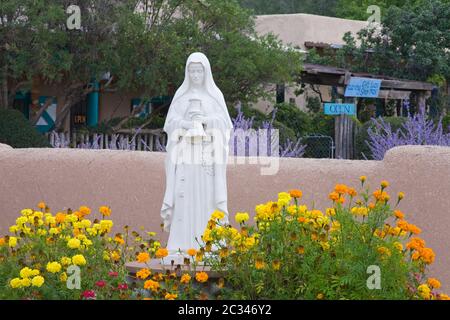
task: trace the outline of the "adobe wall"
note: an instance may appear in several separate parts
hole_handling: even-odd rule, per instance
[[[59,149],[18,149],[0,148],[0,235],[4,234],[23,208],[35,208],[38,201],[45,201],[55,213],[60,210],[86,205],[94,209],[102,205],[112,206],[112,218],[116,226],[130,225],[135,227],[144,226],[149,230],[160,232],[159,212],[165,187],[164,162],[165,154],[134,151]],[[408,146],[396,148],[387,153],[383,161],[364,161],[313,159],[280,159],[279,170],[275,175],[260,175],[262,165],[230,163],[228,170],[229,212],[246,211],[252,213],[255,205],[267,201],[276,199],[278,192],[296,188],[303,190],[305,203],[323,209],[330,205],[327,196],[337,182],[359,187],[359,175],[366,175],[373,190],[383,178],[392,183],[388,190],[394,197],[399,190],[405,192],[406,196],[399,208],[406,213],[409,221],[418,225],[423,231],[422,236],[436,253],[436,260],[432,268],[433,275],[442,280],[444,291],[450,292],[450,170],[450,148]],[[161,235],[164,242],[167,235]]]

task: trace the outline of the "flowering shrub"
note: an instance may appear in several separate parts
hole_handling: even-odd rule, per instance
[[[403,213],[395,208],[405,195],[400,193],[393,208],[386,190],[388,183],[384,180],[379,189],[370,194],[368,188],[364,189],[365,177],[361,177],[363,189],[359,195],[355,189],[339,184],[329,196],[334,204],[323,212],[300,203],[302,192],[298,189],[280,193],[277,201],[256,206],[255,225],[248,225],[249,213],[237,213],[234,220],[241,225],[239,229],[221,223],[220,216],[214,213],[203,236],[204,245],[201,251],[210,253],[205,259],[215,271],[224,272],[226,284],[224,297],[236,299],[449,299],[446,295],[436,293],[441,284],[435,279],[426,279],[426,267],[434,261],[435,255],[432,249],[426,247],[425,241],[417,236],[422,230],[406,221]],[[371,284],[371,270],[378,268],[380,272],[379,289],[375,281]]]
[[[0,238],[0,276],[1,282],[0,299],[108,299],[127,298],[129,292],[126,282],[126,271],[124,265],[130,253],[125,250],[127,238],[118,233],[113,239],[109,235],[114,222],[106,218],[112,213],[109,207],[104,206],[99,208],[99,218],[92,221],[87,218],[92,215],[90,207],[82,206],[76,211],[59,212],[53,215],[44,203],[38,203],[38,210],[27,209],[21,210],[21,216],[17,218],[16,224],[10,227],[11,235]],[[77,275],[79,275],[79,287],[77,283]]]
[[[369,141],[366,141],[374,160],[382,160],[385,154],[388,150],[397,146],[410,145],[427,145],[450,146],[450,134],[445,134],[442,124],[442,117],[436,126],[432,119],[428,119],[426,115],[424,106],[421,106],[419,112],[413,116],[409,115],[409,107],[407,108],[408,112],[408,116],[405,123],[397,131],[393,131],[390,124],[385,121],[381,118],[377,119],[371,119],[376,127],[368,129]]]

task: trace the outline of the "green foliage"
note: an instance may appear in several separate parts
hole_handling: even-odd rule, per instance
[[[277,107],[276,117],[275,119],[279,122],[283,123],[287,127],[292,129],[297,137],[298,138],[306,134],[311,132],[312,125],[311,118],[308,113],[300,110],[297,106],[286,103],[275,105],[276,109]]]
[[[396,231],[391,226],[395,221],[395,199],[391,202],[381,199],[380,195],[386,196],[386,192],[383,188],[372,195],[371,191],[363,185],[362,189],[358,196],[359,204],[355,203],[356,190],[347,198],[346,185],[336,185],[333,205],[324,212],[314,208],[310,209],[297,198],[293,199],[286,193],[279,193],[278,201],[270,201],[256,206],[255,224],[246,222],[251,217],[246,213],[237,213],[235,219],[239,224],[238,229],[227,226],[213,216],[203,236],[206,245],[202,249],[209,252],[208,247],[217,246],[218,250],[212,252],[205,260],[215,271],[224,272],[225,282],[230,289],[224,293],[224,299],[299,299],[303,300],[324,299],[328,300],[371,299],[420,299],[416,289],[419,283],[425,279],[425,269],[427,262],[412,260],[410,252],[403,245],[413,234],[400,228]],[[379,267],[380,288],[376,290],[369,287],[374,274],[371,266]],[[404,221],[409,231],[416,227]],[[341,204],[337,199],[345,199],[345,204]]]
[[[355,137],[355,159],[366,159],[370,160],[373,159],[371,152],[366,142],[369,140],[368,129],[370,128],[374,128],[374,123],[371,121],[369,121],[358,127],[358,132]],[[406,118],[400,117],[383,117],[384,121],[390,124],[393,132],[397,131],[397,130],[402,128],[402,126],[406,120]]]
[[[28,121],[20,111],[12,109],[4,110],[0,110],[0,143],[8,144],[14,148],[42,148],[51,147],[51,146],[45,137],[36,130]]]
[[[444,132],[450,133],[450,114],[447,114],[447,115],[443,117],[442,123],[444,130]]]

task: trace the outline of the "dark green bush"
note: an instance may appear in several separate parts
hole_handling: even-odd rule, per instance
[[[355,138],[355,158],[358,159],[369,159],[369,160],[373,159],[369,148],[366,142],[369,139],[368,130],[370,127],[374,127],[372,120],[365,123],[359,127],[358,132]],[[406,118],[400,117],[384,117],[383,120],[390,124],[393,132],[397,131],[397,130],[402,128],[403,123],[405,122]]]
[[[450,114],[447,114],[444,118],[443,116],[442,124],[444,132],[449,133],[450,133]]]
[[[14,148],[40,148],[51,147],[46,137],[36,130],[19,110],[11,109],[4,110],[0,110],[0,143],[7,144]]]

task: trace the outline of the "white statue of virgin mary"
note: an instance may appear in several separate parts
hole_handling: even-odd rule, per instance
[[[164,128],[168,136],[166,163],[166,189],[161,211],[165,231],[169,233],[167,248],[171,259],[178,257],[191,248],[198,249],[201,237],[206,227],[211,214],[216,210],[222,211],[225,215],[224,221],[228,223],[226,168],[228,156],[228,146],[232,125],[222,92],[216,85],[213,78],[209,61],[203,53],[196,52],[190,55],[186,62],[185,75],[184,81],[176,92],[169,109]]]

